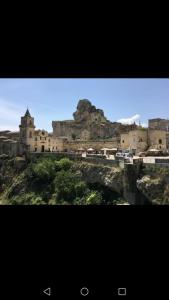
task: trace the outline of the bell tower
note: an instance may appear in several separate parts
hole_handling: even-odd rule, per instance
[[[22,118],[21,116],[21,124],[19,125],[20,131],[20,143],[26,146],[27,150],[29,147],[29,151],[31,151],[33,147],[34,135],[35,126],[34,123],[34,118],[32,117],[31,116],[29,111],[27,107],[27,109],[25,114]]]

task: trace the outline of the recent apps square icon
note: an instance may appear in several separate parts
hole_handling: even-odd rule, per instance
[[[127,293],[126,289],[127,288],[118,288],[118,296],[126,296],[126,291]]]

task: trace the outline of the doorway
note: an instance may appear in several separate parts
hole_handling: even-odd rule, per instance
[[[44,152],[45,148],[43,144],[41,147],[41,152]]]

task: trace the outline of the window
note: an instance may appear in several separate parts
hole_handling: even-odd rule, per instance
[[[162,144],[162,139],[159,139],[159,144]]]
[[[124,143],[124,140],[122,140],[122,143]]]
[[[50,138],[49,141],[50,143]]]
[[[41,141],[41,136],[40,139]]]
[[[35,141],[37,141],[37,137],[35,137]]]
[[[35,152],[37,152],[37,148],[35,146]]]
[[[30,125],[32,125],[32,121],[30,119]]]
[[[30,138],[32,138],[32,132],[30,130],[29,137]]]

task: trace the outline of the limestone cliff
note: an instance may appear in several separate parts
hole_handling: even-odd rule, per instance
[[[108,188],[113,191],[117,192],[118,194],[122,195],[123,191],[123,177],[122,173],[123,173],[121,169],[117,167],[108,167],[100,164],[96,165],[91,163],[81,162],[77,162],[79,163],[74,163],[73,168],[74,172],[78,172],[76,173],[84,180],[89,183],[99,183],[99,184]]]
[[[145,173],[141,178],[137,180],[137,187],[140,192],[144,195],[145,195],[148,200],[153,204],[169,204],[169,171],[167,166],[166,168],[155,166],[157,167],[153,167],[149,166],[148,168],[147,166]]]
[[[53,121],[52,123],[53,129],[53,133],[55,137],[64,136],[70,139],[75,139],[88,140],[107,139],[120,136],[120,132],[126,132],[132,129],[134,125],[123,125],[117,122],[110,122],[105,116],[103,110],[95,107],[88,99],[84,99],[78,101],[77,110],[73,114],[74,120],[60,121]]]
[[[91,122],[97,123],[102,122],[106,122],[108,121],[104,115],[104,114],[103,110],[99,109],[95,109],[97,108],[93,105],[92,105],[90,101],[86,99],[82,100],[79,100],[77,107],[76,113],[75,111],[73,114],[74,120],[77,122],[86,122],[93,123]]]
[[[132,165],[128,164],[123,167],[125,168],[120,168],[116,165],[108,165],[103,162],[90,161],[83,161],[74,157],[71,169],[71,173],[76,175],[76,178],[89,184],[93,185],[98,185],[100,190],[104,190],[107,189],[110,197],[114,198],[115,192],[117,196],[117,200],[120,197],[130,204],[142,205],[149,204],[169,204],[169,171],[168,167],[152,166],[143,166],[142,164]],[[4,157],[0,159],[0,204],[2,199],[21,196],[27,193],[29,194],[32,177],[27,175],[30,167],[29,162],[23,158],[19,158],[12,159]],[[56,156],[56,160],[61,158]],[[32,157],[33,161],[36,159]],[[35,183],[34,188],[37,187]],[[45,190],[46,193],[50,191]]]

